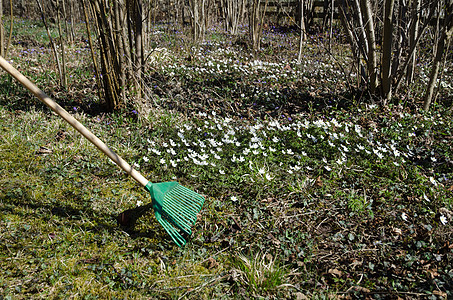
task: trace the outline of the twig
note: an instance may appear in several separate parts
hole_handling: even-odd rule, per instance
[[[205,262],[209,260],[209,258],[211,258],[216,256],[225,251],[229,249],[231,247],[228,247],[224,249],[219,251],[213,255],[210,256],[206,259],[198,263],[197,265],[203,264]]]
[[[228,273],[226,274],[223,273],[223,275],[219,275],[219,276],[207,282],[206,282],[199,286],[193,289],[189,290],[183,294],[183,295],[178,298],[178,300],[183,298],[190,293],[198,291],[202,289],[208,285],[209,285],[215,282],[228,276],[229,275]]]

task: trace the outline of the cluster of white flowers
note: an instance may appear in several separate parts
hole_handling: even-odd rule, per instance
[[[210,114],[200,113],[201,122],[196,123],[185,123],[178,125],[176,136],[166,139],[156,138],[148,141],[148,154],[142,158],[142,162],[147,164],[151,157],[157,157],[160,164],[168,168],[181,168],[188,171],[191,164],[200,168],[204,168],[214,174],[227,175],[235,174],[255,180],[259,178],[270,181],[276,177],[286,174],[293,175],[305,175],[318,168],[328,172],[339,170],[357,163],[356,155],[374,156],[377,161],[388,160],[398,167],[406,163],[406,159],[414,156],[414,149],[408,145],[402,145],[397,141],[384,142],[377,139],[379,132],[375,128],[367,129],[350,121],[339,121],[335,119],[297,120],[280,122],[279,120],[258,121],[252,124],[219,117],[214,112]],[[317,158],[316,149],[327,151],[320,166]],[[430,181],[433,185],[437,185],[437,181],[431,177]]]

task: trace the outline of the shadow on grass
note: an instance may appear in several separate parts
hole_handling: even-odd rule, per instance
[[[11,76],[5,74],[0,76],[0,105],[12,111],[28,111],[32,109],[43,111],[49,111],[51,110],[23,86],[14,80]],[[90,116],[97,116],[108,111],[105,104],[90,99],[88,100],[77,94],[74,96],[70,96],[69,93],[61,88],[56,89],[54,88],[50,91],[46,90],[46,87],[38,86],[41,89],[52,98],[52,99],[69,112],[76,110],[80,110]],[[58,92],[58,96],[54,95]]]

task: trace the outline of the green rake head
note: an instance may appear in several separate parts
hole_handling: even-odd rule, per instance
[[[149,191],[152,199],[152,203],[155,214],[158,221],[164,228],[178,246],[181,247],[185,245],[186,241],[182,235],[183,233],[189,236],[191,233],[191,228],[195,223],[197,219],[197,215],[201,209],[205,200],[204,197],[193,191],[181,185],[177,182],[172,182],[154,183],[148,182],[145,188]]]

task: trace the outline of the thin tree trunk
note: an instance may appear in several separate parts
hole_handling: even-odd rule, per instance
[[[412,21],[410,30],[409,43],[409,44],[411,48],[416,48],[415,44],[416,38],[417,37],[419,33],[420,13],[421,4],[421,0],[415,0],[412,9]],[[415,54],[416,50],[413,53],[410,57],[408,68],[406,75],[406,81],[408,85],[412,82],[414,74],[416,58]]]
[[[302,58],[302,53],[303,43],[305,39],[305,31],[304,12],[304,1],[302,0],[300,0],[299,4],[300,22],[300,35],[299,42],[298,63],[300,63]]]
[[[397,31],[396,40],[393,44],[392,48],[395,50],[391,64],[391,75],[390,81],[393,82],[393,79],[396,75],[400,65],[400,62],[402,58],[403,50],[407,48],[407,36],[409,31],[407,18],[407,0],[402,0],[395,3],[394,8],[394,15],[398,17],[394,17],[394,23],[392,27]]]
[[[453,3],[449,3],[445,9],[445,20],[442,32],[441,32],[438,43],[436,49],[436,53],[434,58],[433,65],[430,75],[430,78],[424,98],[424,103],[423,110],[428,111],[434,97],[434,90],[436,86],[438,76],[440,67],[444,53],[446,49],[446,45],[449,45],[451,39],[453,34]]]
[[[67,80],[66,71],[65,56],[66,58],[65,51],[64,38],[63,38],[61,26],[60,11],[60,4],[59,0],[56,0],[57,6],[56,11],[57,9],[57,14],[56,12],[60,41],[60,45],[62,61],[62,76],[63,80],[62,85],[66,90],[67,87]]]
[[[12,38],[13,26],[13,19],[14,21],[13,12],[13,7],[12,0],[10,0],[10,28],[8,40],[6,45],[4,55],[3,57],[6,58],[8,55],[9,46],[10,46]],[[1,3],[1,0],[0,1]]]
[[[365,61],[368,61],[369,47],[366,33],[365,26],[363,22],[363,16],[362,11],[359,0],[354,0],[353,2],[355,13],[355,17],[357,20],[359,26],[359,30],[358,39],[359,37],[358,45],[360,45],[359,49],[361,52],[363,56]]]
[[[249,33],[252,44],[253,49],[255,53],[260,50],[260,46],[264,17],[267,9],[268,1],[269,0],[265,0],[264,7],[261,14],[261,0],[251,0],[251,4],[249,8]]]
[[[133,70],[132,66],[131,51],[132,51],[131,44],[128,45],[131,47],[127,47],[128,43],[128,30],[130,26],[131,25],[125,26],[123,25],[127,22],[129,25],[130,23],[128,19],[127,20],[128,14],[128,13],[125,14],[123,8],[125,8],[127,12],[127,7],[123,7],[123,4],[127,5],[126,3],[122,1],[120,7],[119,6],[120,17],[120,21],[122,25],[122,29],[121,33],[122,39],[122,44],[124,52],[125,70],[126,81],[131,80],[129,79],[133,78],[132,71]],[[123,89],[126,86],[122,86]]]
[[[384,26],[383,30],[382,63],[381,67],[382,67],[381,75],[382,83],[382,95],[386,102],[391,99],[391,80],[390,76],[392,52],[393,21],[393,14],[394,0],[386,0],[384,8]]]
[[[330,10],[331,8],[330,15],[330,22],[329,39],[329,51],[331,51],[332,42],[333,36],[332,38],[333,32],[333,27],[334,13],[335,7],[334,0],[331,0],[330,5]]]
[[[63,15],[63,19],[64,23],[66,36],[68,40],[68,41],[72,46],[73,42],[72,37],[69,31],[67,19],[66,6],[66,2],[65,0],[61,0],[62,2],[61,1]],[[58,0],[57,0],[57,4],[58,2]]]
[[[367,64],[369,80],[369,88],[371,93],[375,94],[378,83],[377,78],[377,54],[376,45],[374,24],[372,10],[370,0],[360,0],[362,12],[364,16],[365,30],[367,36],[368,46],[368,57]]]
[[[96,56],[95,58],[94,48],[91,36],[91,32],[89,24],[88,11],[89,7],[85,6],[87,5],[91,5],[88,3],[88,4],[83,0],[82,0],[83,12],[84,12],[86,27],[88,39],[90,47],[93,64],[95,70],[97,87],[96,89],[98,93],[99,100],[103,99],[102,98],[101,87],[102,86],[101,82],[101,78],[99,68],[98,66]]]
[[[4,1],[0,0],[0,56],[4,57],[4,43],[5,43],[4,39],[4,35],[3,20],[2,22],[3,16],[3,2]]]
[[[135,70],[135,71],[137,98],[141,99],[142,70],[143,66],[143,47],[142,32],[143,28],[142,23],[142,7],[141,0],[135,0],[134,10],[135,24]]]
[[[53,53],[54,53],[55,59],[57,66],[60,81],[60,85],[64,85],[64,80],[62,71],[59,59],[57,50],[56,49],[55,43],[52,37],[46,20],[44,11],[43,6],[41,0],[36,0],[39,10],[40,10],[41,16],[47,32]]]
[[[423,27],[419,32],[419,33],[414,43],[411,47],[408,53],[408,56],[405,61],[401,68],[400,73],[396,82],[395,86],[395,90],[399,90],[399,88],[406,72],[408,66],[410,62],[410,58],[414,55],[416,48],[423,35],[423,34],[433,18],[434,14],[434,9],[431,9]]]
[[[121,104],[118,97],[120,88],[118,82],[117,73],[115,72],[118,68],[112,33],[112,28],[107,17],[111,17],[111,14],[107,13],[106,7],[104,5],[103,1],[93,0],[94,8],[97,19],[97,25],[100,42],[100,52],[101,72],[104,90],[104,95],[108,110],[114,110],[119,108]]]
[[[75,39],[74,22],[74,18],[75,20],[73,5],[74,3],[75,2],[70,0],[69,3],[69,16],[70,28],[71,44],[73,44]]]
[[[120,82],[119,82],[122,101],[123,102],[127,101],[126,100],[125,88],[124,88],[126,80],[126,73],[124,69],[124,47],[122,35],[121,16],[121,3],[118,1],[114,1],[113,6],[114,4],[114,13],[115,19],[114,21],[115,41],[118,46],[118,60],[119,70],[118,68],[119,73],[118,77],[119,77]]]

